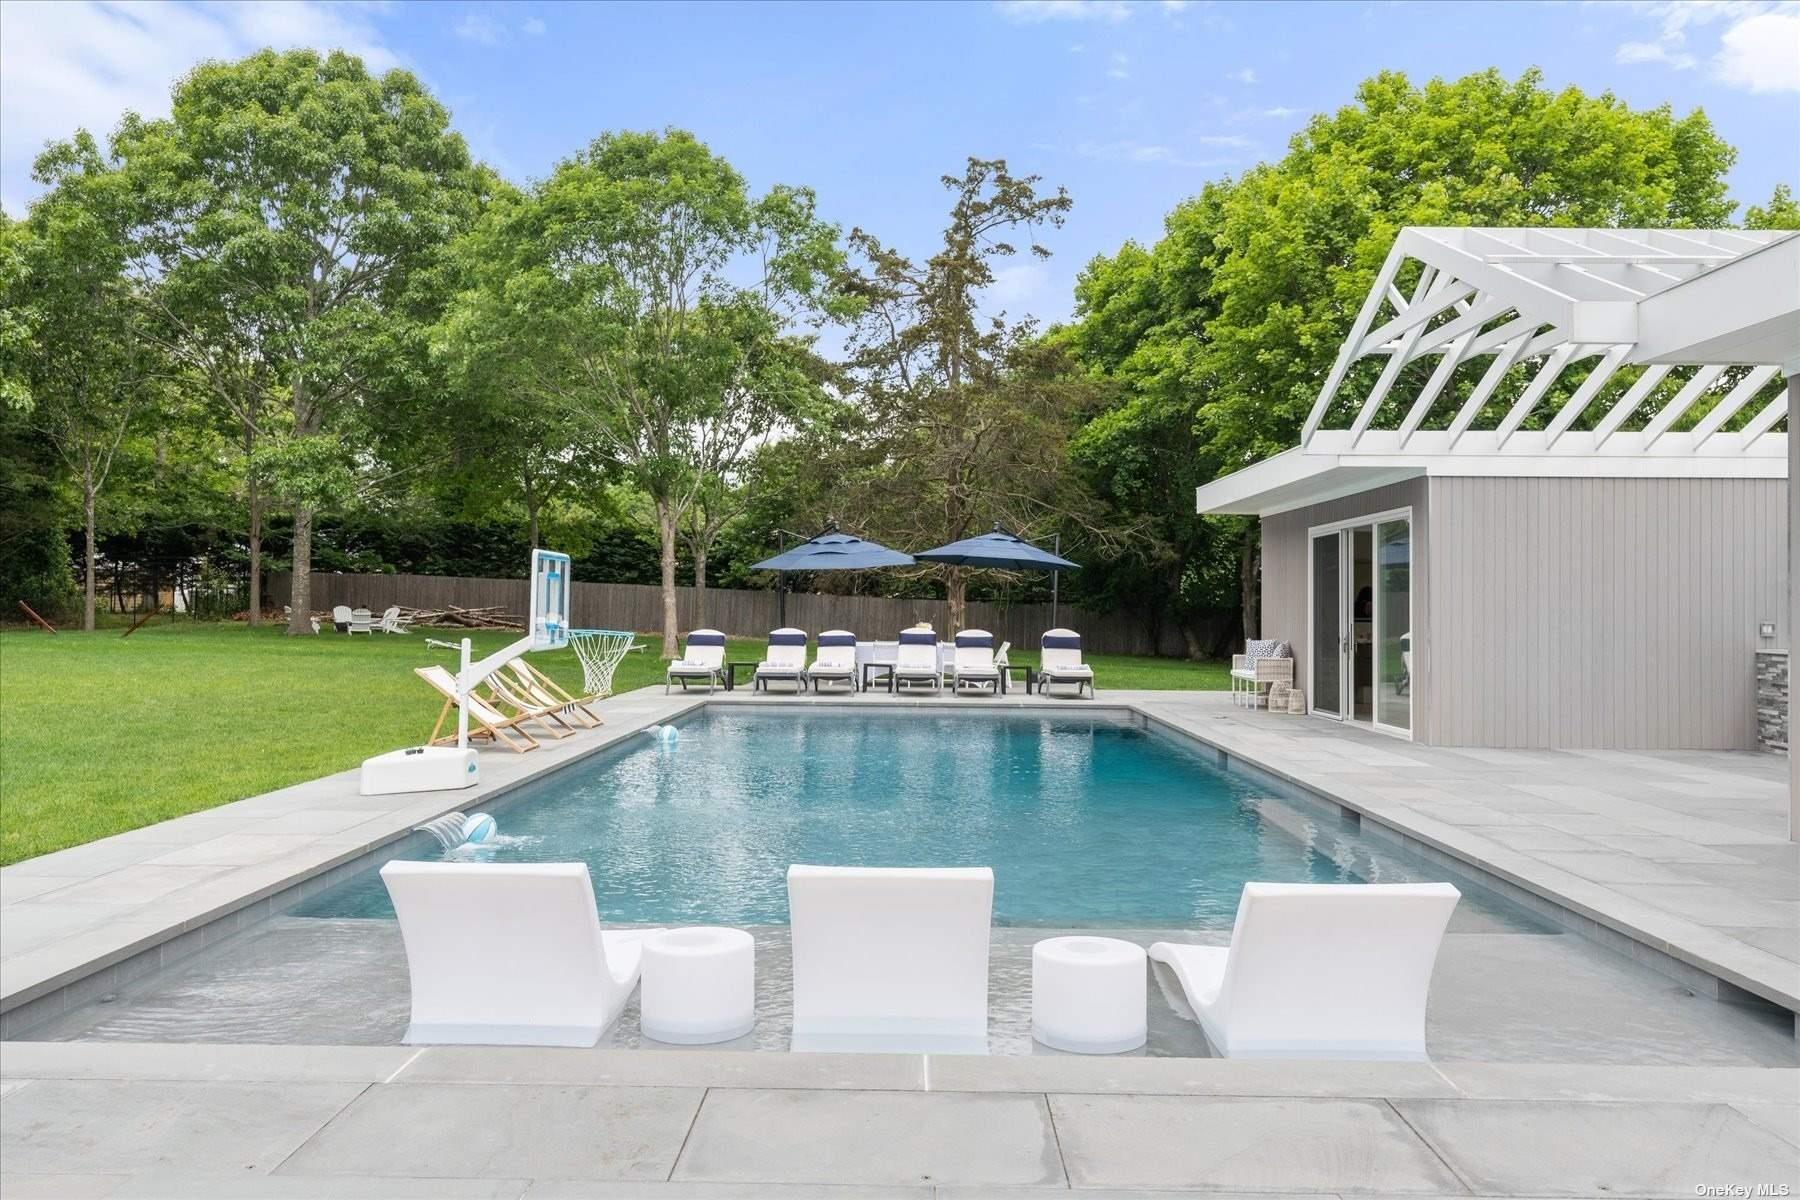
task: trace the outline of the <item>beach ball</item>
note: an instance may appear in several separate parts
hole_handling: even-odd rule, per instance
[[[497,824],[491,816],[485,813],[478,812],[466,817],[463,826],[463,835],[466,842],[477,843],[487,841],[497,833]]]

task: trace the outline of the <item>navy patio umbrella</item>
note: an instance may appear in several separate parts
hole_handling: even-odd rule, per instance
[[[794,547],[753,565],[752,569],[774,571],[780,573],[870,569],[882,567],[914,565],[914,557],[872,541],[841,532],[835,525]],[[785,624],[785,583],[778,590],[778,621]]]
[[[917,559],[970,568],[1024,571],[1046,571],[1054,573],[1079,569],[1079,565],[1003,530],[997,521],[992,531],[919,553]],[[1053,574],[1052,622],[1054,622],[1057,603],[1056,579]],[[1061,540],[1057,534],[1058,549]]]

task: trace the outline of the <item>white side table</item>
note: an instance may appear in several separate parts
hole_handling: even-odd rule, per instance
[[[1032,1031],[1034,1039],[1055,1049],[1084,1054],[1111,1054],[1136,1049],[1147,1042],[1147,958],[1143,947],[1119,939],[1091,936],[1066,936],[1039,941],[1033,948],[1032,997]]]
[[[704,1044],[731,1040],[750,1032],[754,1025],[754,940],[748,932],[725,927],[689,927],[655,932],[644,940],[642,954],[641,1029],[647,1038],[674,1044]]]

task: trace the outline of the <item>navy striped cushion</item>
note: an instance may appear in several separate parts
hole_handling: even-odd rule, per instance
[[[959,633],[955,640],[955,645],[959,647],[979,647],[990,648],[994,645],[991,635],[979,634]]]
[[[803,631],[795,630],[780,630],[771,632],[767,642],[771,646],[806,646],[808,639],[807,634]]]
[[[1050,636],[1046,635],[1042,640],[1041,644],[1043,648],[1052,649],[1068,649],[1079,650],[1081,646],[1081,638],[1077,635],[1062,635]]]
[[[818,640],[818,645],[822,647],[829,646],[854,646],[857,640],[854,634],[846,633],[823,633]]]
[[[704,632],[690,633],[686,644],[691,647],[696,646],[723,646],[727,643],[725,637],[722,633]]]
[[[898,641],[903,645],[936,645],[937,641],[935,632],[930,630],[909,630],[900,633]]]

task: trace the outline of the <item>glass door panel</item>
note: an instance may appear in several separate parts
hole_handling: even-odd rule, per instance
[[[1312,711],[1342,718],[1343,714],[1343,604],[1342,537],[1338,531],[1313,537],[1311,546],[1312,598],[1310,653],[1311,657]]]
[[[1409,520],[1401,519],[1379,523],[1376,530],[1377,582],[1375,610],[1376,632],[1377,695],[1375,721],[1393,729],[1410,730],[1413,651],[1411,635],[1410,590],[1411,552]]]

